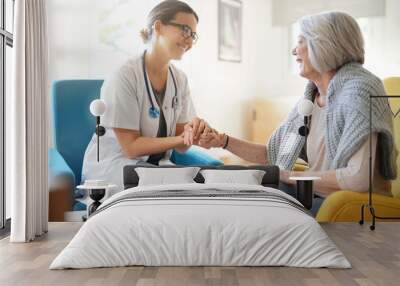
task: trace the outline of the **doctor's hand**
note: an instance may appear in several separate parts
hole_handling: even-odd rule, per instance
[[[212,130],[210,126],[202,119],[196,117],[194,118],[193,118],[191,122],[187,123],[184,127],[184,134],[183,132],[184,143],[186,146],[190,146],[194,144],[198,145],[201,136],[207,136],[208,133]]]

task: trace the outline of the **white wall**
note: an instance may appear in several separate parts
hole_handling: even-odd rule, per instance
[[[271,5],[269,0],[243,0],[243,42],[241,63],[218,61],[217,29],[218,25],[218,0],[193,0],[187,2],[196,10],[200,18],[198,29],[200,39],[196,46],[177,64],[185,71],[189,78],[194,102],[199,115],[216,128],[235,136],[247,137],[245,122],[248,117],[247,103],[255,96],[270,96],[284,94],[299,94],[303,85],[303,80],[294,78],[287,79],[287,27],[271,27]],[[86,0],[82,1],[52,0],[48,2],[50,46],[50,80],[72,78],[105,78],[131,55],[140,53],[144,47],[138,35],[138,31],[145,26],[146,15],[159,0],[139,1]],[[124,32],[114,38],[116,43],[127,48],[123,51],[118,51],[98,39],[113,38],[106,32],[119,29]],[[111,9],[116,3],[120,3],[119,8]]]
[[[373,18],[369,20],[370,24],[364,33],[371,38],[366,44],[366,60],[365,67],[367,68],[382,78],[390,76],[400,76],[400,1],[396,0],[386,0],[386,16],[383,18]]]
[[[217,32],[218,22],[217,0],[191,0],[187,2],[198,12],[200,19],[198,30],[200,39],[198,43],[178,64],[189,76],[193,99],[199,115],[204,118],[217,129],[235,136],[247,138],[249,117],[248,103],[253,97],[276,96],[301,96],[305,81],[290,72],[289,63],[289,27],[272,27],[272,0],[243,0],[243,51],[241,63],[222,62],[218,60]],[[145,25],[146,15],[159,0],[150,0],[142,1],[136,0],[48,0],[50,47],[50,79],[83,78],[105,78],[131,55],[139,53],[144,49],[137,32]],[[386,18],[374,20],[369,32],[372,36],[372,44],[367,51],[367,59],[366,66],[381,77],[391,75],[400,75],[400,0],[386,0]],[[111,45],[116,44],[117,48]]]

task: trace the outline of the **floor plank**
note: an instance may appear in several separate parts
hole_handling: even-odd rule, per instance
[[[368,225],[360,226],[355,223],[346,223],[322,224],[323,228],[343,252],[352,264],[353,269],[315,269],[280,267],[127,267],[75,270],[64,270],[50,271],[48,267],[52,261],[81,227],[82,223],[49,223],[49,233],[31,243],[9,243],[8,237],[0,241],[0,285],[4,286],[13,285],[68,285],[125,285],[148,286],[176,286],[185,285],[206,286],[225,285],[229,286],[300,285],[379,285],[398,285],[398,273],[400,273],[400,222],[378,223],[375,231],[370,231]]]

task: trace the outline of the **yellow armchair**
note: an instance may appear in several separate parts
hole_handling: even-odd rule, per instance
[[[363,192],[363,193],[345,190],[341,190],[330,195],[325,199],[318,212],[316,218],[320,222],[349,222],[360,221],[361,217],[361,206],[368,203],[368,193]],[[377,194],[372,194],[372,200],[376,216],[387,217],[400,217],[400,199],[398,198],[385,196]],[[364,220],[372,220],[369,210],[365,207],[364,214]]]
[[[316,218],[320,222],[358,222],[361,218],[361,206],[368,203],[369,195],[366,191],[362,193],[345,190],[341,190],[330,195],[325,199],[318,212]],[[372,201],[378,221],[380,217],[400,217],[400,175],[396,180],[392,181],[392,191],[393,197],[390,197],[377,194],[372,194]],[[400,95],[400,77],[393,77],[384,79],[384,83],[385,89],[388,95]],[[400,118],[393,121],[396,144],[396,146],[400,146]],[[392,110],[395,112],[400,109],[400,98],[395,100],[389,100]],[[364,208],[365,220],[370,220],[372,219],[368,208]],[[297,165],[296,163],[295,170],[304,170],[304,166]],[[397,160],[398,169],[400,173],[400,157]]]

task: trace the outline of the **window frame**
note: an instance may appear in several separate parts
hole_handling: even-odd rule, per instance
[[[9,233],[10,227],[10,219],[6,219],[6,200],[5,177],[5,130],[6,126],[5,121],[5,105],[6,97],[5,99],[6,87],[6,50],[7,46],[13,48],[13,33],[6,30],[6,26],[7,16],[13,18],[14,14],[15,0],[10,0],[13,6],[12,11],[12,15],[7,15],[6,6],[6,0],[0,0],[1,10],[2,17],[0,23],[0,57],[1,61],[0,72],[0,116],[1,120],[0,125],[0,237],[5,235]]]

